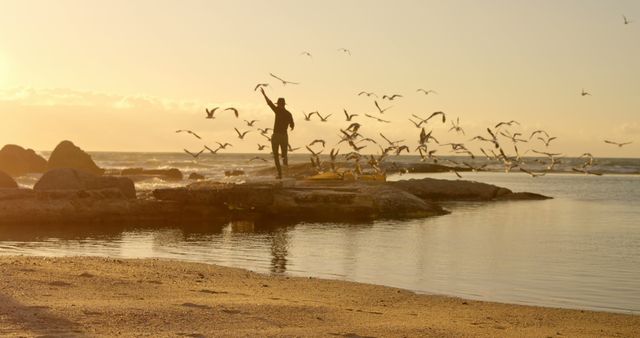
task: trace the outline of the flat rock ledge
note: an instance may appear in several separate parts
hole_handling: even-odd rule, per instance
[[[30,189],[0,189],[0,224],[16,225],[30,223],[41,225],[52,224],[84,224],[133,223],[137,225],[177,225],[196,222],[202,223],[225,222],[231,220],[250,220],[266,222],[293,222],[306,221],[359,222],[380,219],[400,219],[429,217],[450,213],[436,203],[440,201],[469,200],[536,200],[550,198],[532,193],[514,193],[507,189],[476,182],[426,179],[391,182],[321,182],[287,179],[281,181],[256,178],[242,184],[229,184],[202,180],[180,188],[157,189],[151,192],[139,192],[137,198],[126,198],[119,189],[63,190],[35,191]]]

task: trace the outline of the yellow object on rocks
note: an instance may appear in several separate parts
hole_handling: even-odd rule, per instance
[[[336,173],[332,172],[325,172],[312,176],[306,178],[309,180],[342,180],[342,176]]]

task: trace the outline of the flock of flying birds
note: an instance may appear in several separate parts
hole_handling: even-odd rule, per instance
[[[469,137],[465,132],[458,117],[453,119],[440,110],[424,116],[413,114],[406,116],[409,128],[416,128],[414,144],[406,140],[391,140],[382,133],[377,131],[378,140],[364,134],[363,119],[382,126],[391,123],[386,114],[394,107],[390,104],[405,97],[400,94],[385,94],[380,96],[373,92],[361,91],[356,95],[372,100],[371,111],[363,114],[350,113],[343,108],[345,126],[338,130],[338,142],[332,145],[328,155],[328,161],[322,162],[320,156],[330,143],[324,139],[315,139],[304,146],[309,153],[312,166],[319,172],[330,170],[336,173],[354,172],[359,175],[365,172],[383,173],[389,167],[401,173],[409,172],[407,168],[397,164],[392,158],[404,154],[418,153],[421,162],[448,163],[452,173],[461,178],[459,171],[483,171],[490,163],[500,163],[507,173],[517,169],[533,177],[542,176],[554,170],[555,166],[563,162],[563,154],[549,150],[558,138],[541,129],[526,135],[511,129],[521,124],[514,120],[500,122],[492,126],[486,128],[486,133]],[[239,141],[246,141],[247,134],[254,132],[263,137],[266,144],[257,143],[258,151],[270,151],[270,128],[261,128],[256,126],[257,120],[244,120],[244,125],[234,128]],[[446,125],[448,118],[450,126],[446,132],[465,138],[464,142],[452,143],[440,143],[433,132],[433,127]],[[584,161],[571,169],[575,172],[594,175],[603,175],[591,169],[597,162],[591,153],[586,152],[578,157]],[[234,145],[228,142],[215,142],[217,147],[204,146],[201,150],[194,152],[184,149],[185,153],[196,159],[206,151],[213,155]],[[240,119],[239,110],[233,107],[205,109],[206,119],[213,120],[227,111],[232,112],[236,119]],[[303,114],[306,122],[327,122],[333,114],[324,115],[317,111]],[[283,86],[300,84],[271,73],[269,75]],[[415,92],[425,96],[438,94],[435,90],[419,88]],[[621,147],[633,143],[604,140],[605,143]],[[469,162],[477,157],[483,157],[489,160],[480,165]],[[175,133],[188,133],[200,140],[201,138],[196,132],[182,129]],[[536,171],[530,169],[531,161],[545,169]],[[253,90],[269,87],[270,83],[258,83]],[[336,50],[350,57],[352,52],[345,48]],[[269,161],[263,157],[255,156],[248,161]],[[302,148],[288,144],[289,151],[294,152]],[[472,153],[469,142],[474,142],[474,149],[479,149],[480,153]],[[592,95],[583,88],[579,94],[583,97]],[[312,58],[312,53],[303,50],[301,56]],[[523,158],[530,151],[535,157]],[[390,166],[381,166],[385,161],[391,162]],[[632,22],[623,16],[625,25]],[[455,160],[442,156],[456,155]],[[525,144],[529,149],[523,151]],[[354,165],[347,165],[352,161]]]

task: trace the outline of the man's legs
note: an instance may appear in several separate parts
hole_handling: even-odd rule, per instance
[[[272,150],[274,158],[276,168],[278,173],[277,178],[281,178],[282,174],[279,157],[279,153],[278,149],[280,145],[280,139],[279,135],[275,134],[273,134],[271,140]]]
[[[283,135],[283,139],[281,143],[280,144],[283,162],[284,167],[285,166],[288,166],[288,135]]]

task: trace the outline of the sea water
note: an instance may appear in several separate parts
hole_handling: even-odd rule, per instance
[[[640,159],[601,159],[598,170],[609,173],[602,176],[570,174],[570,160],[579,163],[579,159],[568,160],[556,173],[534,178],[520,172],[509,173],[497,172],[461,173],[465,179],[494,184],[518,191],[529,191],[555,197],[544,201],[459,202],[443,204],[452,214],[415,220],[385,220],[356,224],[322,223],[275,224],[264,225],[243,222],[187,227],[144,228],[132,223],[100,230],[93,226],[16,228],[8,226],[0,227],[0,254],[16,254],[49,256],[94,255],[124,258],[167,258],[244,268],[260,272],[347,280],[398,287],[420,292],[450,295],[473,299],[512,303],[632,313],[640,313],[640,176],[636,174],[640,168]],[[255,155],[240,154],[221,156],[195,162],[179,154],[97,153],[92,155],[101,167],[118,168],[132,167],[161,168],[177,167],[186,172],[199,172],[211,177],[222,177],[225,169],[253,169],[265,164],[247,161]],[[430,177],[446,179],[457,179],[453,173],[393,175],[390,180]],[[186,183],[151,180],[137,183],[138,190]],[[20,178],[21,185],[31,186],[37,177]],[[304,161],[307,156],[292,156],[291,162]],[[416,160],[400,157],[399,162]]]

